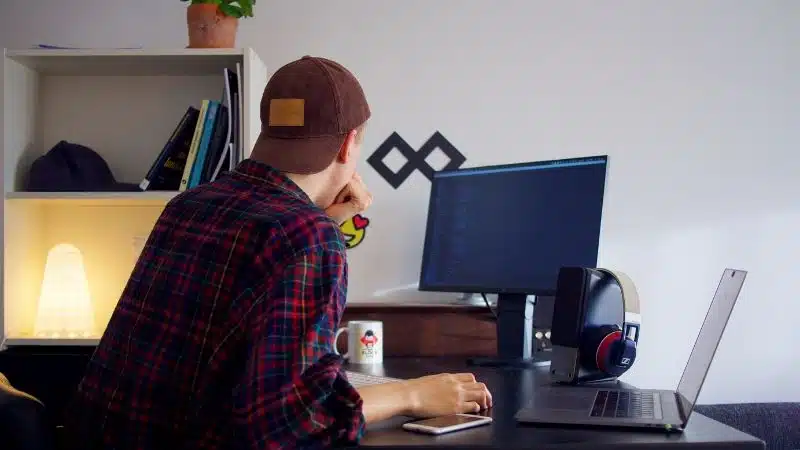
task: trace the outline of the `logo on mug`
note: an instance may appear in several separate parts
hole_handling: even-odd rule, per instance
[[[372,358],[375,356],[375,352],[374,345],[378,342],[378,338],[372,330],[367,330],[364,334],[360,339],[361,343],[365,346],[361,350],[362,356],[368,358]]]

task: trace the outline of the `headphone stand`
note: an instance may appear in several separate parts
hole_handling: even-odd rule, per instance
[[[581,379],[579,378],[575,384],[576,385],[592,385],[606,383],[615,382],[613,383],[619,382],[618,377],[602,377],[604,378]]]
[[[526,358],[513,358],[509,359],[490,357],[474,357],[467,359],[467,364],[471,366],[486,367],[524,368],[540,367],[549,366],[550,364],[550,359]]]
[[[552,385],[563,386],[589,386],[608,383],[618,383],[619,381],[618,377],[610,376],[598,371],[593,371],[592,373],[588,373],[585,369],[581,368],[574,382],[551,382]]]

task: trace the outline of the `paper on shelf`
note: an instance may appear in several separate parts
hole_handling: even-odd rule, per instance
[[[126,47],[117,47],[103,48],[93,47],[95,48],[87,47],[78,47],[62,46],[47,44],[38,44],[33,46],[33,48],[42,49],[52,49],[75,50],[123,50],[142,49],[144,46]]]

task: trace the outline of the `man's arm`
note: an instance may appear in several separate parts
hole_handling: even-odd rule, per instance
[[[358,391],[363,400],[362,411],[368,425],[398,415],[426,418],[461,413],[477,412],[492,407],[492,397],[484,383],[477,382],[472,373],[460,373],[454,374],[442,373],[402,381],[361,387]]]
[[[247,318],[247,362],[244,375],[234,394],[237,437],[241,436],[243,448],[325,447],[358,442],[364,430],[361,398],[341,374],[341,359],[332,353],[335,328],[345,303],[346,275],[344,248],[338,249],[335,243],[329,247],[324,242],[295,255],[273,283],[273,289],[256,300]]]
[[[401,382],[394,382],[390,383],[364,386],[356,389],[363,401],[362,410],[367,425],[401,415],[410,415],[411,411],[411,394],[406,384]]]

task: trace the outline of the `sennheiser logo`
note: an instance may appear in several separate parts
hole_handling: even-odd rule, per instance
[[[420,171],[428,180],[432,180],[435,170],[427,161],[428,157],[437,149],[441,150],[448,159],[448,163],[442,169],[447,170],[458,169],[466,160],[465,156],[437,130],[418,150],[414,150],[397,132],[393,132],[375,151],[366,161],[396,190],[415,171]],[[398,150],[407,161],[395,172],[385,164],[385,159],[394,148]]]
[[[621,365],[626,365],[626,366],[630,364],[631,359],[627,357],[623,357],[622,359],[621,357]]]

